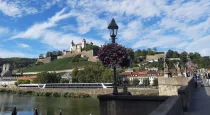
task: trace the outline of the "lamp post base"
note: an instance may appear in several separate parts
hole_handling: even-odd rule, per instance
[[[113,95],[117,95],[118,93],[116,81],[116,67],[114,66],[113,70],[114,68],[114,83],[113,86],[114,84],[113,89]]]
[[[115,88],[114,89],[112,94],[114,95],[118,95],[118,92],[117,87]]]

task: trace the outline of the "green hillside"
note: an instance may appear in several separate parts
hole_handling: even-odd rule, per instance
[[[95,64],[95,62],[82,61],[80,62],[72,62],[72,59],[74,58],[65,58],[63,59],[59,59],[55,60],[50,63],[45,64],[41,65],[35,65],[31,67],[23,68],[23,72],[30,72],[45,71],[52,71],[61,70],[72,69],[76,67],[80,68],[90,64]]]

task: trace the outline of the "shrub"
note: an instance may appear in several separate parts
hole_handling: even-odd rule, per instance
[[[69,83],[69,80],[64,78],[63,77],[60,81],[60,83]]]
[[[52,92],[47,92],[46,91],[45,96],[51,96],[52,94]]]

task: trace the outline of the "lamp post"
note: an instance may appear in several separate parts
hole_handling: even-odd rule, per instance
[[[110,35],[112,42],[112,44],[115,44],[115,40],[117,35],[118,26],[115,22],[114,18],[113,18],[110,23],[108,27],[108,28],[110,31]],[[116,81],[116,66],[115,64],[113,68],[114,70],[114,77],[113,81],[114,79],[114,83],[113,86],[114,84],[113,91],[113,95],[117,95],[118,93]]]

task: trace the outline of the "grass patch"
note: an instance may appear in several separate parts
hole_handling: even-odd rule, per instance
[[[72,69],[76,67],[81,68],[87,65],[92,65],[96,63],[94,62],[83,61],[79,62],[72,62],[72,58],[71,57],[69,58],[58,59],[46,64],[40,65],[35,65],[31,67],[23,68],[23,71],[26,72],[34,72],[49,71],[64,70],[68,69]]]

